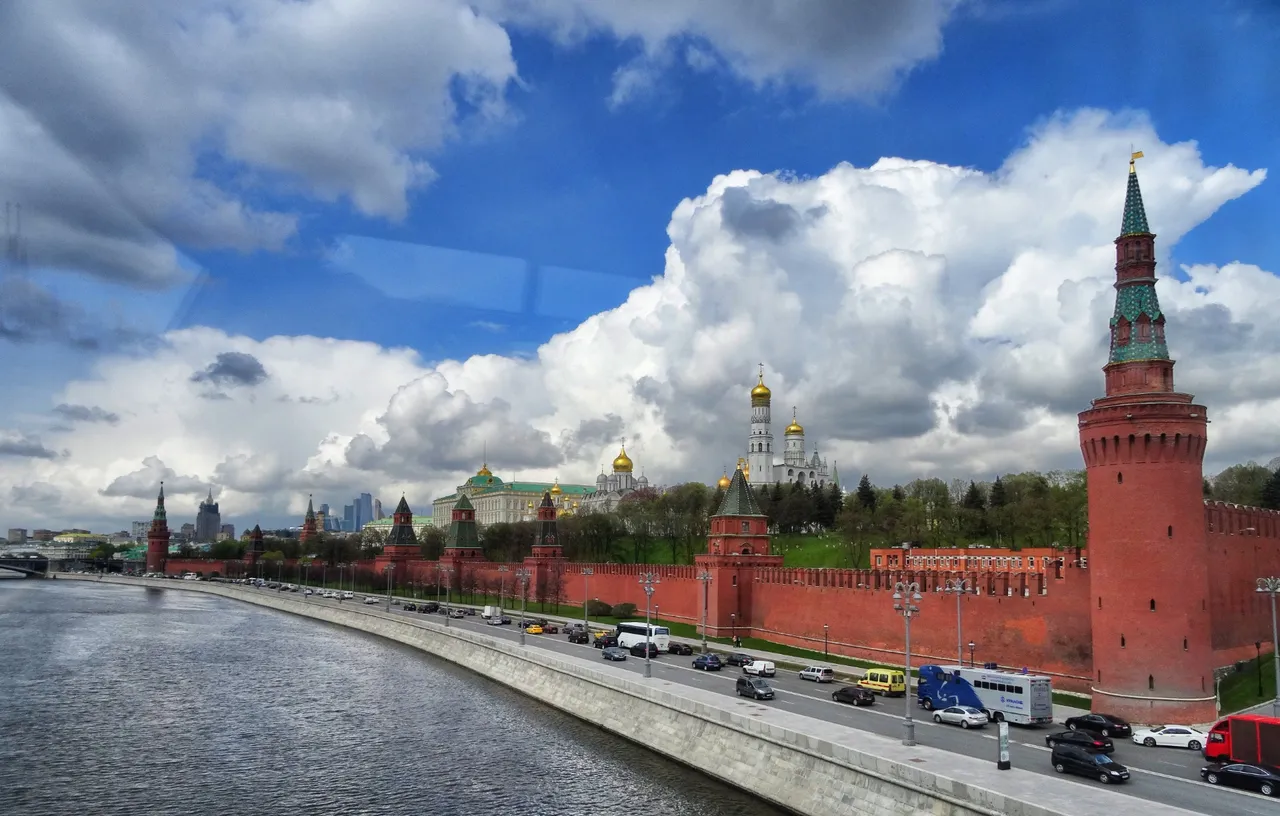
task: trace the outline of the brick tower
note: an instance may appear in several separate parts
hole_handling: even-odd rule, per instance
[[[537,531],[535,542],[532,548],[532,557],[539,559],[556,559],[562,557],[562,548],[557,539],[557,511],[550,492],[545,492],[541,503],[537,509],[536,517]]]
[[[771,555],[767,518],[759,506],[740,465],[731,478],[720,505],[711,519],[707,553],[695,556],[696,567],[712,576],[706,595],[708,633],[713,636],[747,636],[751,627],[752,591],[756,569],[782,567],[782,556]]]
[[[304,545],[316,538],[317,534],[317,520],[312,498],[309,494],[307,511],[304,518],[304,522],[300,536],[300,543]]]
[[[403,495],[393,514],[393,526],[384,543],[381,554],[376,557],[374,567],[379,573],[388,564],[393,564],[397,574],[407,580],[408,574],[404,565],[410,560],[420,559],[419,542],[414,531],[411,511],[406,499]]]
[[[265,551],[264,537],[259,525],[255,524],[255,526],[251,532],[249,544],[245,552],[243,559],[246,564],[251,565],[257,564],[262,557]]]
[[[1149,229],[1134,164],[1131,158],[1121,234],[1116,240],[1116,304],[1110,323],[1110,352],[1105,371],[1105,395],[1079,415],[1079,434],[1087,473],[1093,664],[1093,709],[1142,723],[1205,723],[1216,718],[1209,602],[1209,564],[1202,493],[1202,461],[1206,443],[1207,411],[1188,394],[1174,392],[1173,366],[1165,340],[1165,321],[1156,296],[1154,236]]]
[[[549,491],[545,493],[536,513],[537,532],[530,556],[524,558],[524,565],[533,577],[530,591],[536,599],[543,601],[557,601],[562,599],[564,594],[564,566],[563,549],[557,538],[557,508]]]
[[[167,518],[164,504],[163,481],[161,484],[151,525],[148,532],[148,542],[146,560],[146,571],[151,572],[163,572],[169,549],[170,537],[170,532],[167,526]]]

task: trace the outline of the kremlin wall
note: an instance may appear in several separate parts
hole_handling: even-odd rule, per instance
[[[755,637],[820,651],[826,646],[831,653],[901,664],[904,622],[892,607],[894,583],[918,581],[923,598],[912,634],[913,662],[954,662],[957,656],[957,599],[942,590],[948,579],[967,578],[974,589],[961,598],[964,650],[972,640],[974,660],[1053,676],[1056,688],[1093,694],[1093,707],[1141,723],[1205,723],[1216,719],[1215,674],[1255,653],[1255,641],[1271,650],[1269,599],[1255,592],[1255,578],[1280,574],[1280,512],[1202,501],[1202,461],[1207,441],[1207,409],[1173,389],[1173,367],[1155,287],[1154,235],[1148,229],[1136,172],[1131,161],[1121,235],[1117,238],[1116,295],[1104,395],[1079,416],[1079,429],[1088,482],[1089,545],[1087,561],[1066,553],[1039,569],[950,570],[937,566],[859,570],[782,568],[782,556],[771,555],[765,519],[739,467],[712,522],[707,549],[692,566],[570,563],[562,558],[556,540],[556,508],[547,494],[537,512],[537,543],[523,563],[495,564],[482,558],[473,507],[463,494],[451,509],[448,543],[439,562],[420,559],[408,504],[402,499],[382,555],[360,566],[372,580],[392,564],[395,586],[448,584],[456,591],[506,592],[506,606],[518,608],[517,570],[529,571],[528,598],[581,607],[584,598],[645,606],[641,575],[650,571],[660,577],[652,598],[660,619],[700,625],[705,614],[711,637]],[[263,551],[260,529],[242,563],[169,558],[162,490],[149,541],[147,569],[171,573],[190,572],[248,575]],[[302,537],[315,533],[310,513]],[[916,567],[918,557],[901,562]]]

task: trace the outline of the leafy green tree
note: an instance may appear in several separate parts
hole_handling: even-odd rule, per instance
[[[447,534],[445,530],[434,527],[426,527],[418,537],[420,551],[422,558],[429,560],[438,560],[441,556],[447,540]]]
[[[874,510],[876,505],[877,495],[868,475],[864,473],[859,482],[856,492],[857,500],[863,507]]]
[[[1280,510],[1280,468],[1277,469],[1264,484],[1260,494],[1260,506],[1267,509]]]
[[[1262,465],[1250,461],[1243,464],[1238,464],[1227,468],[1212,479],[1212,498],[1215,500],[1257,507],[1261,504],[1263,488],[1272,477],[1272,472]]]
[[[894,501],[901,502],[906,498],[905,492],[900,485],[894,484],[891,494]]]

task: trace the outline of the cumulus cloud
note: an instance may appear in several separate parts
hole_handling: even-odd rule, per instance
[[[191,494],[204,492],[210,485],[195,476],[180,475],[172,468],[166,466],[162,460],[155,456],[149,456],[142,460],[142,467],[117,477],[101,491],[102,495],[112,497],[155,498],[162,482],[167,493],[174,494]]]
[[[224,352],[217,355],[216,361],[192,375],[189,380],[196,383],[209,383],[225,386],[255,386],[267,379],[268,375],[262,363],[251,354],[240,352]]]
[[[38,438],[14,431],[6,431],[0,430],[0,456],[7,457],[42,459],[55,459],[60,455],[56,452],[44,446]]]
[[[120,418],[118,414],[106,410],[98,406],[72,405],[63,403],[56,406],[52,411],[56,416],[71,422],[99,422],[114,425],[119,423]]]
[[[841,164],[812,179],[739,170],[713,179],[705,193],[674,207],[663,273],[620,305],[546,341],[530,359],[487,355],[427,364],[411,351],[306,337],[253,341],[205,328],[172,333],[148,356],[108,355],[55,399],[69,405],[93,405],[121,416],[118,426],[84,422],[48,441],[75,450],[75,459],[11,459],[0,466],[0,487],[25,488],[45,482],[88,497],[104,515],[146,513],[147,501],[97,494],[153,455],[178,472],[225,485],[224,506],[299,515],[310,491],[335,503],[363,489],[387,496],[405,489],[416,507],[450,490],[479,467],[484,450],[498,475],[589,483],[625,433],[630,455],[655,483],[714,478],[744,450],[756,363],[765,362],[778,432],[793,406],[814,445],[848,476],[867,470],[879,484],[926,476],[984,477],[1010,469],[1080,467],[1075,414],[1101,393],[1108,321],[1114,300],[1114,238],[1119,230],[1130,143],[1143,147],[1142,183],[1149,219],[1158,237],[1159,287],[1179,386],[1208,404],[1214,423],[1207,469],[1272,453],[1254,451],[1258,439],[1280,438],[1280,373],[1269,362],[1280,349],[1280,278],[1245,262],[1177,267],[1170,252],[1184,234],[1263,180],[1265,171],[1206,166],[1193,143],[1164,144],[1145,117],[1088,110],[1047,119],[993,172],[884,157],[867,168]],[[253,357],[271,375],[251,389],[228,389],[226,400],[208,401],[184,383],[228,350]]]

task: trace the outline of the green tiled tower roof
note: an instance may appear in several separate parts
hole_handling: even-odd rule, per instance
[[[474,510],[473,506],[470,502],[466,494],[461,494],[453,509],[458,510]]]
[[[1155,287],[1154,237],[1150,231],[1144,208],[1136,170],[1131,158],[1121,236],[1117,241],[1125,255],[1119,266],[1115,310],[1110,321],[1111,337],[1109,360],[1111,364],[1137,361],[1170,359],[1164,332],[1164,319]]]
[[[1121,236],[1144,234],[1149,234],[1150,232],[1135,167],[1131,160],[1122,224]]]
[[[384,543],[385,546],[418,547],[418,542],[412,524],[412,515],[406,499],[402,497],[394,513],[395,522]]]
[[[761,516],[765,515],[761,510],[752,491],[748,485],[741,469],[737,468],[732,478],[715,516]]]
[[[164,503],[163,482],[161,482],[155,510],[153,516],[153,523],[158,522],[165,525],[167,519]]]
[[[455,518],[451,521],[447,536],[446,546],[450,548],[480,548],[476,523],[474,518],[468,520],[460,520]],[[453,507],[454,511],[474,509],[464,493]]]

